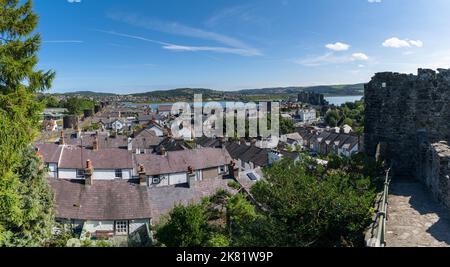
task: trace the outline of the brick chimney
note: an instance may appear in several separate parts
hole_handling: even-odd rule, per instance
[[[239,176],[239,167],[236,167],[236,162],[232,160],[229,165],[229,174],[233,179],[237,179]]]
[[[59,143],[60,145],[64,145],[65,144],[64,135],[64,131],[61,131],[60,134],[60,138]]]
[[[147,186],[147,176],[143,165],[139,165],[138,176],[139,174],[139,182],[141,186]]]
[[[93,175],[94,169],[91,161],[89,160],[86,161],[85,176],[85,185],[89,186],[93,185]]]
[[[96,135],[94,140],[93,143],[93,150],[95,151],[99,149],[99,145],[98,136]]]

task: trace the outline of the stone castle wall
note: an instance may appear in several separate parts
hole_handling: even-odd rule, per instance
[[[374,156],[379,152],[381,158],[393,164],[393,172],[396,177],[402,176],[412,179],[422,179],[424,148],[441,141],[450,141],[450,70],[441,69],[437,72],[425,69],[419,69],[418,75],[411,75],[388,72],[376,74],[365,87],[365,149],[368,154]]]
[[[450,146],[445,142],[438,142],[440,143],[435,143],[423,148],[421,156],[422,156],[421,167],[419,172],[423,182],[424,182],[433,194],[436,199],[450,209]]]

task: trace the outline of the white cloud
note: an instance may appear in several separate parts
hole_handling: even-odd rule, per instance
[[[72,4],[76,3],[80,3],[83,1],[81,0],[67,0],[67,2]]]
[[[324,46],[330,50],[335,51],[347,51],[350,47],[350,45],[344,43],[338,42],[337,42],[333,44],[326,44],[328,45]]]
[[[385,47],[394,48],[403,48],[416,47],[420,48],[423,47],[424,43],[420,40],[416,40],[402,39],[396,37],[392,37],[392,38],[385,40],[382,45]]]
[[[352,57],[351,57],[353,61],[365,61],[369,60],[369,58],[366,54],[362,53],[356,53],[352,54]]]
[[[295,60],[294,62],[298,64],[311,67],[316,66],[326,65],[333,64],[344,64],[354,62],[364,61],[368,61],[370,59],[366,54],[362,53],[353,53],[352,55],[342,56],[337,56],[332,52],[330,52],[323,55],[319,56],[302,59]]]
[[[380,3],[383,1],[381,0],[368,0],[369,3]]]

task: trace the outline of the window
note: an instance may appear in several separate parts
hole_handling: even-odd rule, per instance
[[[121,169],[116,169],[115,172],[115,178],[117,179],[121,179],[123,178],[123,174]]]
[[[159,176],[154,176],[152,179],[152,184],[156,185],[161,183],[161,177]]]
[[[126,221],[117,221],[116,220],[115,225],[116,234],[121,235],[127,235],[128,233],[128,222]]]
[[[225,174],[226,173],[226,169],[225,166],[220,166],[219,169],[219,174]]]
[[[85,176],[85,170],[83,169],[78,169],[77,172],[76,176],[78,177],[76,178],[84,178]]]

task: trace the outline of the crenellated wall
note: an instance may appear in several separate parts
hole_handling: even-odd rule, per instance
[[[419,69],[418,75],[393,73],[391,72],[377,73],[365,87],[365,149],[368,154],[374,156],[380,151],[380,157],[393,164],[393,174],[397,177],[403,176],[409,179],[423,179],[423,159],[424,148],[441,141],[450,141],[450,70],[439,69],[438,72],[426,69]]]

